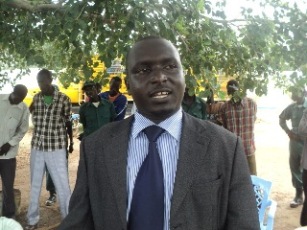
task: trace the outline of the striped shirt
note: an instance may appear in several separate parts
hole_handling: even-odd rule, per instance
[[[247,156],[255,154],[254,131],[254,125],[256,120],[257,106],[255,102],[251,98],[244,97],[240,103],[235,103],[231,100],[225,102],[220,111],[220,117],[222,121],[224,127],[230,131],[241,137],[244,147],[245,153]]]
[[[167,131],[161,134],[157,141],[157,147],[162,163],[164,178],[164,186],[165,190],[164,201],[165,206],[164,223],[164,230],[168,230],[169,226],[171,202],[176,173],[178,156],[179,156],[179,148],[182,124],[182,110],[180,110],[170,117],[157,125]],[[128,149],[127,179],[128,204],[127,215],[127,222],[128,220],[135,181],[138,172],[148,152],[149,141],[143,131],[147,127],[155,124],[137,112],[135,114],[135,120],[132,127]]]
[[[52,104],[48,105],[45,104],[43,94],[39,93],[34,96],[33,101],[32,121],[34,126],[33,136],[31,142],[32,148],[42,151],[46,152],[50,152],[59,149],[66,149],[67,136],[65,123],[69,120],[69,118],[71,111],[71,103],[69,98],[64,94],[58,91],[54,91]]]

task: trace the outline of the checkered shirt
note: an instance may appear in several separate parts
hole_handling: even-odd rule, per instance
[[[54,91],[52,104],[45,106],[43,94],[39,93],[34,96],[33,101],[32,121],[34,126],[34,130],[32,140],[31,142],[32,148],[42,151],[48,152],[53,151],[59,149],[65,149],[66,147],[67,136],[65,123],[69,120],[69,116],[71,113],[71,103],[69,97],[62,93],[57,91]]]
[[[220,111],[220,117],[225,128],[239,136],[240,136],[243,142],[245,153],[247,156],[255,154],[254,131],[254,125],[256,120],[257,106],[255,102],[251,99],[246,97],[242,99],[241,103],[234,103],[230,100],[224,103]]]

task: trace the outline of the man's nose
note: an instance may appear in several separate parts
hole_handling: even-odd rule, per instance
[[[163,71],[162,69],[157,69],[153,71],[152,72],[152,78],[154,82],[165,82],[167,80],[167,76],[166,75]]]

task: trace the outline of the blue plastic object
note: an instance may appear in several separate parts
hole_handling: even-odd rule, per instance
[[[258,208],[259,220],[261,230],[273,230],[274,223],[274,219],[277,206],[277,203],[269,198],[270,192],[272,186],[272,182],[259,177],[254,175],[251,176],[251,177],[256,199],[257,207]]]

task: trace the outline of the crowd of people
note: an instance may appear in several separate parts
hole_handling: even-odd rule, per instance
[[[35,95],[29,108],[22,102],[27,94],[27,88],[23,85],[16,85],[12,93],[7,95],[0,95],[0,129],[8,131],[0,135],[0,173],[3,191],[3,216],[14,219],[16,213],[13,192],[18,144],[28,130],[30,113],[33,125],[30,159],[31,184],[26,230],[37,229],[39,221],[39,201],[44,174],[47,172],[47,190],[51,193],[45,205],[51,206],[58,200],[62,219],[58,230],[79,229],[117,229],[140,230],[197,229],[260,229],[256,202],[250,175],[257,175],[254,136],[254,125],[256,120],[257,108],[255,101],[241,94],[239,82],[231,79],[227,84],[227,92],[230,99],[224,102],[215,102],[213,90],[206,101],[190,92],[185,83],[184,73],[179,52],[173,43],[161,37],[150,36],[137,41],[127,53],[127,76],[125,82],[134,102],[134,113],[126,117],[127,99],[120,91],[122,81],[120,77],[111,78],[109,90],[101,93],[101,85],[91,81],[85,82],[82,89],[88,99],[80,106],[79,113],[84,132],[80,136],[80,157],[76,183],[72,193],[69,184],[67,157],[73,150],[72,126],[70,118],[72,105],[69,98],[52,85],[52,73],[46,69],[40,70],[37,75],[37,81],[41,91]],[[293,208],[303,205],[301,220],[301,225],[307,225],[307,205],[302,193],[307,191],[307,156],[303,157],[303,171],[300,167],[300,161],[307,149],[304,139],[307,135],[307,112],[303,94],[293,95],[295,103],[286,108],[279,117],[281,126],[290,137],[290,164],[293,185],[296,190],[295,197],[289,206]],[[292,130],[285,121],[290,119],[292,123]]]

